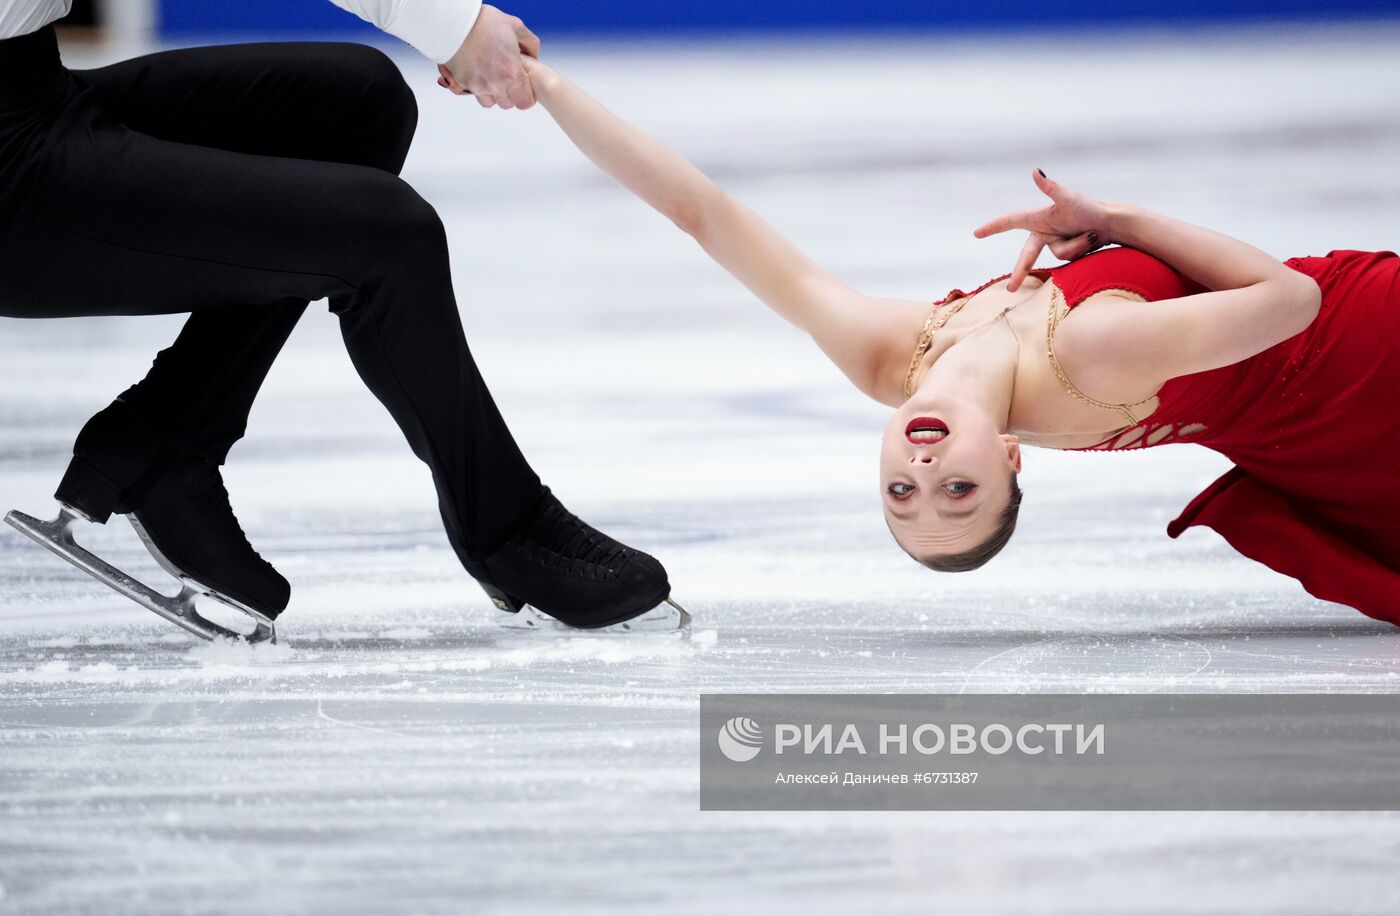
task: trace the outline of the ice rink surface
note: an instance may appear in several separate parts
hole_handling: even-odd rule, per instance
[[[703,814],[698,811],[697,712],[700,692],[1393,692],[1400,688],[1400,630],[1310,597],[1201,529],[1169,541],[1164,524],[1227,465],[1190,445],[1120,455],[1026,454],[1021,531],[1002,557],[977,573],[943,578],[915,566],[894,547],[877,512],[875,460],[885,410],[862,399],[801,335],[768,313],[665,221],[591,171],[542,113],[493,113],[437,90],[425,62],[400,58],[421,99],[422,123],[406,175],[441,211],[453,242],[458,293],[472,345],[527,453],[566,503],[606,531],[659,555],[696,620],[693,637],[546,637],[497,629],[487,599],[455,564],[439,526],[429,479],[348,364],[332,316],[313,306],[274,371],[226,475],[246,530],[295,587],[280,646],[200,645],[4,529],[0,530],[0,913],[191,913],[1395,913],[1400,819],[1381,814],[898,813]],[[1400,245],[1400,24],[1217,32],[1064,34],[809,43],[546,45],[547,57],[617,110],[673,144],[850,281],[871,292],[928,299],[1008,270],[1020,240],[973,241],[969,230],[992,214],[1031,203],[1030,168],[1110,199],[1128,199],[1247,238],[1281,257]],[[44,514],[80,424],[142,373],[179,318],[0,322],[0,506]],[[157,575],[118,524],[86,537],[119,562]],[[112,49],[71,56],[74,65],[112,58]]]

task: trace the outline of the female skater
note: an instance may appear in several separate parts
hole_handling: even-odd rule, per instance
[[[526,61],[537,98],[579,148],[596,164],[695,238],[708,254],[775,311],[804,330],[863,393],[896,409],[883,435],[879,482],[885,517],[897,542],[911,557],[935,570],[958,571],[981,567],[1007,543],[1017,522],[1022,443],[1060,449],[1113,452],[1181,441],[1205,445],[1230,457],[1237,466],[1195,499],[1168,529],[1173,537],[1194,524],[1215,528],[1239,551],[1299,580],[1314,596],[1350,605],[1373,617],[1400,623],[1400,482],[1391,448],[1400,425],[1392,400],[1400,375],[1400,259],[1389,253],[1343,252],[1281,263],[1243,242],[1136,208],[1098,203],[1036,172],[1032,178],[1051,205],[999,217],[976,231],[978,238],[1018,228],[1031,234],[1011,274],[932,304],[863,296],[812,262],[748,208],[726,195],[688,162],[624,122],[542,63]],[[1067,265],[1036,270],[1033,263],[1047,245]]]
[[[0,0],[0,315],[21,318],[192,313],[175,344],[159,355],[149,374],[86,424],[56,495],[63,508],[51,524],[14,512],[7,521],[137,602],[205,638],[232,633],[196,613],[194,595],[209,593],[255,618],[257,639],[273,636],[272,621],[288,603],[289,585],[249,544],[231,510],[218,468],[242,433],[257,389],[309,300],[329,298],[357,372],[398,423],[416,455],[431,467],[448,539],[463,565],[502,610],[538,609],[573,627],[600,627],[629,620],[658,606],[670,593],[665,571],[654,558],[609,539],[569,513],[541,482],[518,449],[468,350],[454,294],[444,229],[432,207],[398,177],[418,119],[415,98],[388,57],[364,46],[325,43],[265,44],[172,51],[79,73],[62,66],[51,23],[67,11],[68,0]],[[529,107],[534,101],[520,59],[538,52],[538,40],[519,21],[477,1],[336,0],[421,48],[484,106]],[[75,545],[69,530],[77,517],[103,523],[114,513],[126,514],[156,558],[187,585],[174,600],[153,592]]]

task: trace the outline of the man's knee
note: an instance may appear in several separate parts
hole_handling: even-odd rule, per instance
[[[383,181],[375,182],[375,191],[364,199],[365,212],[373,214],[374,228],[372,243],[379,259],[399,269],[410,263],[422,269],[431,267],[436,260],[446,267],[448,253],[445,227],[434,207],[406,182],[397,177],[383,176]]]
[[[447,294],[435,297],[451,304],[450,256],[445,228],[435,209],[402,179],[381,171],[363,170],[353,188],[346,191],[345,198],[354,200],[354,206],[340,213],[345,219],[335,222],[334,243],[349,287],[338,301],[333,295],[332,311],[342,315],[364,311],[377,313],[437,301],[434,297],[404,295],[405,290],[432,288]]]
[[[336,71],[346,85],[358,87],[362,121],[367,132],[377,140],[382,149],[380,167],[396,172],[401,168],[412,141],[418,120],[418,108],[415,96],[398,67],[388,55],[376,48],[350,42],[335,45]]]

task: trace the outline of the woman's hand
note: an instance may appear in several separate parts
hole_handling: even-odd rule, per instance
[[[558,73],[535,57],[522,53],[521,60],[523,70],[532,90],[534,99],[538,100],[544,91],[558,80]],[[439,77],[438,84],[459,94],[465,94],[466,90],[457,84],[445,65],[439,65]]]
[[[525,73],[529,79],[536,97],[542,99],[561,79],[558,73],[550,67],[537,59],[524,56],[523,60]]]
[[[973,235],[980,239],[1015,229],[1027,230],[1030,235],[1018,258],[1008,283],[1008,290],[1016,292],[1034,265],[1041,251],[1048,246],[1055,256],[1066,261],[1079,257],[1110,242],[1110,210],[1105,204],[1062,186],[1046,177],[1043,171],[1037,170],[1031,174],[1035,184],[1052,201],[1049,206],[1036,210],[1027,210],[1008,213],[994,219],[975,230]]]

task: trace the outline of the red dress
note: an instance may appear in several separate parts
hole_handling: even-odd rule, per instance
[[[1319,316],[1305,331],[1235,365],[1172,379],[1158,391],[1159,406],[1148,419],[1086,450],[1114,450],[1180,442],[1201,444],[1228,457],[1235,466],[1192,500],[1166,530],[1172,538],[1193,525],[1213,528],[1241,553],[1295,579],[1317,598],[1349,605],[1372,617],[1400,625],[1400,403],[1400,258],[1389,252],[1334,251],[1325,257],[1295,258],[1286,265],[1317,280],[1323,294]],[[1071,307],[1107,289],[1127,289],[1151,301],[1190,295],[1202,289],[1150,255],[1131,249],[1114,247],[1037,275],[1054,281]]]

